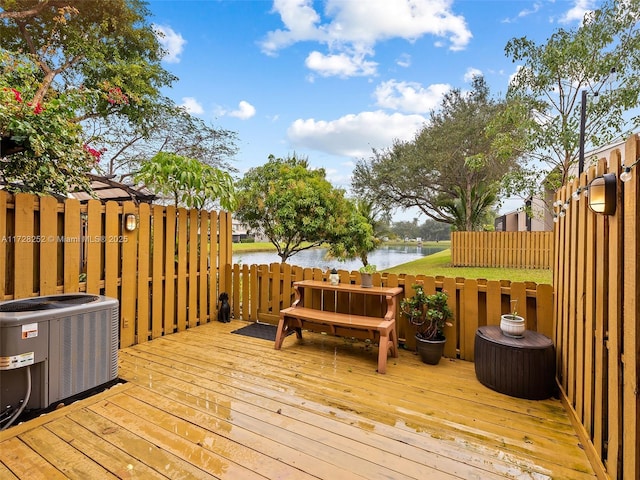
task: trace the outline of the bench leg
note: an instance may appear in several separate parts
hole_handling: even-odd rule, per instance
[[[395,328],[391,329],[390,328],[389,350],[390,353],[393,358],[398,358],[398,342],[397,340]]]
[[[274,348],[277,350],[281,349],[282,344],[284,339],[286,335],[286,331],[288,330],[288,325],[284,317],[285,316],[281,316],[278,324]]]
[[[378,367],[377,372],[381,374],[386,374],[387,357],[389,349],[389,337],[381,335],[379,341]]]
[[[277,350],[281,349],[282,344],[287,335],[291,329],[295,330],[297,338],[302,340],[302,330],[300,326],[300,322],[296,320],[298,319],[288,318],[288,319],[283,316],[279,321],[275,340],[275,344],[274,348]]]

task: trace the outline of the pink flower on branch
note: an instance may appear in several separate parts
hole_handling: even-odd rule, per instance
[[[94,159],[94,163],[98,163],[102,154],[101,152],[85,144],[83,147],[85,151],[87,151]]]
[[[40,103],[36,103],[33,109],[34,114],[38,115],[44,111],[44,109]],[[30,106],[32,106],[31,102],[27,104]]]
[[[11,88],[12,93],[13,92],[15,100],[18,102],[22,102],[23,101],[21,95],[21,93],[17,90],[13,88]]]

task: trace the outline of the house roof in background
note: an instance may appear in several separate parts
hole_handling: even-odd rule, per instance
[[[104,202],[109,201],[115,201],[119,202],[128,201],[133,201],[136,203],[151,203],[157,196],[146,188],[135,188],[132,186],[112,180],[114,176],[101,176],[93,174],[88,174],[93,194],[83,191],[69,192],[70,197],[75,198],[83,202],[96,198]]]

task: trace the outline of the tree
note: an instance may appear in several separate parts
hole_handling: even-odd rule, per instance
[[[149,108],[157,102],[162,87],[170,85],[175,78],[160,66],[162,52],[154,32],[146,20],[149,12],[139,0],[113,0],[107,3],[96,0],[77,2],[69,0],[0,0],[0,24],[3,100],[11,93],[15,95],[13,104],[2,103],[0,107],[0,131],[3,147],[2,158],[11,153],[11,160],[2,161],[2,174],[6,182],[15,182],[15,187],[31,191],[48,191],[42,187],[50,184],[52,190],[64,193],[72,184],[83,184],[83,175],[101,152],[80,141],[81,128],[78,124],[84,120],[115,115],[134,124],[141,124]],[[15,102],[23,105],[17,113]],[[42,138],[48,139],[44,148]]]
[[[148,161],[143,163],[141,168],[135,176],[135,180],[143,184],[155,193],[172,198],[175,206],[182,206],[201,209],[209,202],[218,201],[221,207],[227,210],[234,210],[236,201],[233,180],[229,174],[192,158],[184,157],[172,153],[160,152]]]
[[[232,172],[236,170],[228,162],[237,152],[236,142],[237,133],[208,125],[200,119],[190,114],[183,108],[175,105],[173,101],[165,98],[148,108],[144,120],[140,123],[132,124],[119,117],[110,116],[83,122],[89,143],[102,146],[104,150],[100,167],[105,174],[116,175],[123,181],[134,174],[140,167],[141,163],[162,151],[196,159],[205,164]]]
[[[622,134],[626,135],[625,129],[639,127],[640,116],[629,118],[628,112],[640,105],[639,53],[640,49],[640,0],[619,1],[609,0],[598,10],[587,13],[581,26],[571,30],[558,29],[542,46],[524,37],[511,39],[504,50],[520,67],[508,90],[509,107],[496,120],[496,125],[514,122],[520,123],[522,133],[505,141],[502,147],[528,159],[520,171],[514,171],[508,186],[512,192],[528,192],[524,195],[537,194],[540,187],[553,191],[572,178],[579,158],[581,102],[582,91],[588,92],[586,109],[585,138],[587,144],[595,147],[607,144]],[[546,178],[546,184],[539,183],[539,178]]]
[[[359,258],[365,267],[369,264],[368,259],[368,254],[377,248],[381,242],[380,238],[387,232],[389,221],[389,215],[371,201],[361,198],[356,198],[353,204],[351,220],[344,235],[341,235],[336,242],[332,243],[329,249],[328,255],[343,260],[350,260],[355,258]]]
[[[364,266],[368,266],[368,254],[374,250],[379,246],[380,242],[379,238],[375,234],[375,225],[377,222],[371,208],[371,204],[357,199],[354,203],[347,201],[348,208],[340,217],[337,230],[332,236],[330,240],[330,245],[327,256],[337,258],[342,261],[358,258],[361,260]],[[346,218],[346,223],[342,220]]]
[[[1,140],[0,159],[0,175],[9,191],[23,191],[33,193],[63,194],[75,187],[88,189],[89,185],[85,175],[100,158],[100,152],[83,144],[80,126],[72,120],[78,107],[82,102],[82,96],[72,93],[57,95],[50,95],[39,104],[28,100],[34,97],[39,75],[33,64],[9,56],[6,52],[0,50],[0,67],[2,71],[0,78],[0,134]]]
[[[466,93],[456,89],[446,93],[439,111],[431,113],[429,123],[418,132],[413,140],[405,142],[395,141],[391,148],[381,151],[374,150],[374,156],[368,160],[359,160],[354,170],[352,185],[356,194],[372,198],[377,205],[391,205],[401,208],[417,207],[428,217],[434,220],[454,225],[461,230],[472,230],[478,226],[475,218],[483,216],[483,210],[490,209],[494,206],[487,199],[498,200],[495,196],[487,197],[485,192],[495,190],[506,172],[516,167],[516,159],[513,151],[502,148],[503,138],[513,135],[514,125],[505,123],[499,128],[489,129],[493,117],[505,109],[505,102],[490,99],[488,86],[482,77],[475,77],[470,92]],[[454,211],[451,207],[457,203],[461,205]]]
[[[344,247],[336,247],[346,253],[362,249],[355,239],[366,239],[372,236],[371,226],[355,212],[352,204],[345,199],[343,190],[334,188],[326,178],[324,169],[310,170],[308,160],[291,157],[283,159],[270,155],[267,164],[250,169],[238,183],[238,207],[235,213],[237,217],[251,228],[262,232],[276,248],[283,263],[299,251],[319,246],[325,243],[334,244],[343,242]]]
[[[71,90],[100,92],[100,95],[89,95],[78,119],[116,114],[123,114],[134,122],[143,118],[139,113],[158,98],[160,88],[169,85],[176,79],[160,65],[163,52],[153,30],[147,21],[149,11],[141,0],[110,0],[107,4],[99,0],[84,0],[80,2],[68,0],[1,0],[0,5],[4,10],[0,13],[0,36],[3,40],[3,48],[17,55],[23,52],[38,66],[41,75],[32,100],[34,104],[41,103],[50,90],[65,91]]]
[[[435,221],[428,218],[419,228],[419,234],[416,236],[420,236],[424,241],[430,241],[449,240],[450,238],[451,226],[447,224]]]
[[[457,231],[470,230],[477,231],[483,229],[492,213],[492,207],[497,203],[498,183],[490,185],[479,184],[472,187],[470,201],[468,201],[467,192],[456,187],[458,194],[458,198],[442,201],[442,207],[453,219],[452,227]]]

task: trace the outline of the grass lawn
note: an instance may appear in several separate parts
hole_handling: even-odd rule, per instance
[[[451,267],[451,252],[449,248],[440,252],[426,256],[420,259],[383,270],[388,273],[405,274],[423,274],[431,276],[443,276],[452,278],[460,277],[472,279],[523,281],[548,284],[552,284],[552,270],[478,267]],[[261,243],[233,243],[233,252],[266,251],[275,251],[275,247],[269,242]],[[433,242],[433,246],[442,246],[445,242],[438,243]],[[425,242],[423,246],[432,246],[432,242]]]
[[[522,281],[548,284],[552,284],[552,270],[536,269],[497,268],[481,267],[455,267],[451,266],[451,251],[449,249],[430,255],[417,260],[396,266],[385,270],[386,272],[400,274],[400,273],[411,274],[423,274],[431,276],[443,276],[451,278],[460,277],[472,279],[476,279]]]

